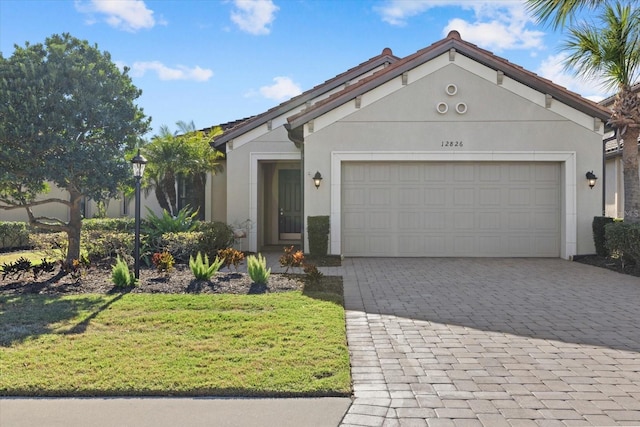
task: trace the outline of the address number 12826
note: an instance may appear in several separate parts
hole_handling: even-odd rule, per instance
[[[442,141],[441,143],[441,147],[463,147],[463,141]]]

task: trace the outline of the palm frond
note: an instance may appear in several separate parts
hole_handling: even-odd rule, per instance
[[[609,2],[601,0],[526,0],[527,10],[535,17],[539,23],[548,23],[555,29],[563,26],[568,22],[572,22],[574,16],[584,9],[595,9]]]

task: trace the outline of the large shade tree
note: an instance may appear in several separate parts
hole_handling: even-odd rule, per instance
[[[585,77],[601,79],[606,88],[615,90],[616,94],[609,123],[624,142],[622,155],[624,180],[624,208],[625,222],[640,222],[640,183],[638,167],[638,139],[640,128],[640,99],[631,87],[638,82],[640,67],[640,11],[637,7],[639,1],[631,1],[624,3],[617,1],[573,0],[529,0],[530,9],[542,20],[552,19],[553,24],[559,26],[569,19],[582,8],[595,8],[598,12],[598,22],[583,22],[572,25],[568,30],[568,37],[562,48],[569,54],[566,60],[566,67]]]
[[[159,132],[142,150],[149,162],[145,171],[145,178],[144,187],[147,192],[153,190],[161,208],[168,211],[172,215],[177,215],[179,207],[176,185],[178,178],[186,180],[187,185],[194,186],[194,194],[204,194],[207,173],[215,173],[221,170],[220,160],[224,155],[219,151],[212,148],[211,143],[215,137],[221,135],[222,131],[220,127],[215,127],[205,131],[197,130],[194,123],[180,121],[176,123],[178,130],[173,134],[166,125],[161,126]],[[190,206],[196,208],[203,206]]]
[[[0,57],[0,210],[25,209],[31,225],[41,228],[66,233],[69,241],[66,261],[70,262],[80,257],[81,205],[83,198],[102,200],[116,195],[119,186],[131,177],[130,166],[125,159],[125,152],[133,148],[148,129],[149,121],[134,102],[142,93],[133,84],[126,70],[122,71],[112,62],[109,53],[100,51],[97,46],[65,34],[48,37],[43,44],[17,46],[9,58]],[[64,219],[34,213],[34,208],[50,204],[60,204],[66,207],[68,214]],[[52,197],[44,194],[52,184],[67,192],[68,198]]]

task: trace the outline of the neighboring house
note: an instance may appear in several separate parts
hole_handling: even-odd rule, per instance
[[[605,216],[620,218],[624,218],[624,183],[622,157],[622,148],[625,142],[618,138],[614,132],[610,132],[605,135],[604,142],[605,171],[603,184],[605,188],[604,205],[604,212]],[[608,109],[612,107],[615,97],[615,95],[600,102],[600,104]],[[631,88],[640,95],[640,82]]]
[[[206,178],[206,187],[199,192],[197,186],[193,185],[187,177],[179,176],[176,183],[178,204],[179,209],[188,206],[194,209],[199,209],[201,219],[209,221],[219,220],[224,221],[226,217],[226,178],[224,172],[225,160],[221,158],[222,173],[214,175],[208,174]],[[122,197],[108,200],[106,204],[106,217],[112,218],[125,217],[133,217],[135,213],[135,202],[134,197]],[[57,202],[33,207],[35,216],[44,216],[69,221],[68,207]],[[141,193],[141,214],[144,218],[148,213],[147,208],[159,215],[163,212],[152,189],[147,193],[144,189]],[[0,221],[18,221],[27,222],[28,218],[25,208],[8,210],[0,210]],[[84,218],[92,218],[100,214],[99,206],[94,200],[84,199],[82,207]],[[39,198],[57,198],[68,200],[67,192],[50,183],[50,191]],[[248,119],[243,119],[218,125],[223,131],[231,128]]]
[[[351,256],[400,256],[563,257],[594,252],[591,225],[593,217],[602,213],[602,184],[590,189],[584,174],[588,171],[603,175],[602,140],[609,110],[461,39],[455,30],[444,39],[403,59],[396,58],[387,48],[380,55],[300,95],[225,132],[213,145],[226,152],[226,222],[250,224],[242,249],[256,251],[265,246],[302,242],[308,247],[304,231],[307,216],[326,215],[330,217],[330,253]],[[317,189],[312,178],[318,171],[323,178]]]

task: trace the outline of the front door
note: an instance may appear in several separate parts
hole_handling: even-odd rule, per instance
[[[293,240],[301,238],[302,218],[302,204],[301,181],[300,169],[282,169],[278,171],[279,192],[278,194],[279,216],[279,240]]]

